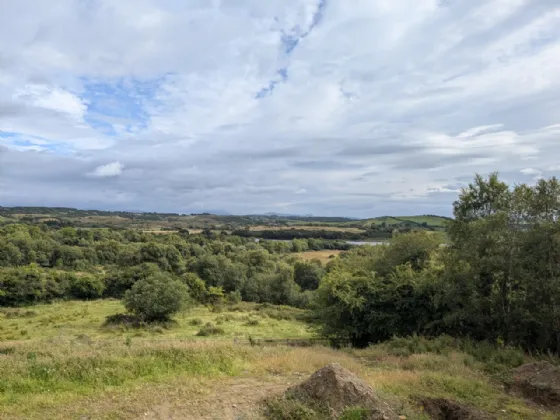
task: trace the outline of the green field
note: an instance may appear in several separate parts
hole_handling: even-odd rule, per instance
[[[207,307],[198,307],[176,317],[176,325],[166,328],[162,326],[140,329],[110,326],[102,326],[107,316],[125,312],[123,305],[117,300],[100,300],[91,302],[77,301],[62,302],[23,308],[0,308],[0,340],[7,341],[46,338],[78,339],[126,337],[191,340],[202,340],[197,334],[202,327],[209,322],[224,331],[211,337],[215,339],[252,338],[310,338],[313,334],[312,326],[298,319],[305,317],[305,311],[288,307],[263,306],[247,303],[238,304],[219,313],[211,312]]]
[[[384,223],[389,226],[398,225],[404,223],[409,222],[413,224],[421,225],[425,223],[430,227],[443,228],[450,219],[444,217],[424,215],[422,216],[386,216],[369,219],[363,221],[365,226],[373,224],[378,225]]]

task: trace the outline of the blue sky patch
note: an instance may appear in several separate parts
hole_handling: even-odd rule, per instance
[[[95,129],[107,135],[117,135],[120,129],[130,133],[146,127],[149,116],[146,110],[146,106],[154,102],[154,98],[161,81],[160,79],[145,81],[130,79],[120,79],[114,82],[90,80],[84,80],[85,91],[81,98],[88,102],[88,109],[85,118],[86,122]]]

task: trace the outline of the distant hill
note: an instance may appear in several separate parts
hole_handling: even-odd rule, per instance
[[[144,230],[154,230],[203,229],[226,230],[230,231],[251,226],[275,228],[281,227],[285,228],[312,229],[323,228],[329,230],[345,229],[362,230],[372,230],[390,232],[392,227],[400,229],[412,229],[417,228],[435,230],[443,230],[449,218],[433,215],[403,216],[385,216],[367,219],[357,219],[345,217],[327,217],[270,213],[263,215],[229,215],[225,212],[207,212],[189,215],[174,213],[85,210],[62,207],[0,207],[0,224],[17,222],[34,223],[48,223],[58,225],[85,227],[107,227],[136,228]]]
[[[362,221],[365,226],[373,225],[380,225],[384,223],[389,226],[394,225],[399,225],[405,223],[409,223],[413,225],[417,225],[443,228],[452,219],[444,216],[428,215],[420,215],[418,216],[385,216],[364,220]]]

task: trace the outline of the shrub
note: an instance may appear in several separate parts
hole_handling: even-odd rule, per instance
[[[133,328],[138,328],[142,326],[142,322],[137,316],[128,314],[123,314],[120,313],[116,314],[107,316],[103,326],[109,327],[112,326],[123,326]]]
[[[139,281],[135,283],[131,289],[125,293],[124,300],[124,304],[127,310],[136,315],[146,322],[161,321],[169,320],[172,315],[186,308],[189,299],[188,288],[181,282],[173,279],[166,275],[155,275]]]
[[[194,318],[189,321],[189,325],[195,326],[199,326],[203,324],[203,320],[199,318]]]
[[[225,332],[222,328],[218,327],[211,323],[208,323],[202,327],[197,334],[197,336],[203,336],[220,335],[225,333]]]
[[[189,293],[192,298],[197,302],[204,303],[206,299],[206,286],[204,282],[197,274],[188,272],[181,277],[181,281],[189,288]]]
[[[105,287],[104,283],[101,279],[97,277],[92,275],[87,274],[75,277],[70,285],[70,297],[78,299],[82,299],[86,300],[93,299],[97,299],[101,297],[103,293]]]
[[[122,298],[126,292],[128,290],[138,281],[161,273],[161,271],[157,265],[152,263],[144,263],[122,270],[116,270],[108,274],[105,279],[106,288],[103,294],[107,297]]]
[[[227,294],[226,299],[227,304],[233,305],[238,304],[241,302],[242,298],[240,291],[236,290],[237,291],[233,291]]]
[[[215,320],[217,324],[220,324],[226,322],[230,322],[236,320],[236,317],[230,314],[222,314],[224,315],[219,315]]]

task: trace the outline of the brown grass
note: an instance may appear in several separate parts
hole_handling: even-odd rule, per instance
[[[337,250],[322,250],[320,251],[307,251],[294,254],[299,258],[306,261],[316,259],[320,260],[324,264],[332,260],[331,255],[337,257],[343,251]]]
[[[451,398],[489,411],[501,420],[511,419],[552,420],[554,415],[505,393],[501,386],[483,373],[477,366],[468,363],[468,356],[461,353],[446,356],[430,353],[399,357],[375,349],[339,351],[323,347],[299,348],[281,346],[273,347],[255,347],[222,343],[135,341],[130,345],[117,341],[12,343],[16,353],[4,355],[4,379],[14,381],[18,372],[23,373],[28,366],[39,363],[57,369],[75,366],[76,360],[98,360],[101,371],[97,373],[90,367],[88,372],[102,381],[105,375],[130,363],[154,363],[145,357],[148,350],[155,357],[165,357],[157,365],[166,371],[154,376],[140,376],[135,381],[111,386],[98,385],[90,375],[85,377],[87,383],[65,391],[40,390],[27,391],[24,404],[21,396],[16,395],[13,401],[7,398],[0,402],[0,419],[82,418],[94,419],[158,419],[169,418],[192,419],[263,419],[260,402],[263,398],[281,394],[285,389],[304,380],[313,372],[330,363],[339,363],[365,380],[395,407],[399,414],[405,414],[408,420],[427,418],[415,407],[414,400],[421,396]],[[174,369],[174,363],[184,363],[173,356],[175,351],[188,351],[203,364],[207,356],[218,354],[231,364],[231,369],[215,370],[210,366],[198,368],[196,363],[190,369]],[[111,359],[115,362],[109,364],[101,362]]]

